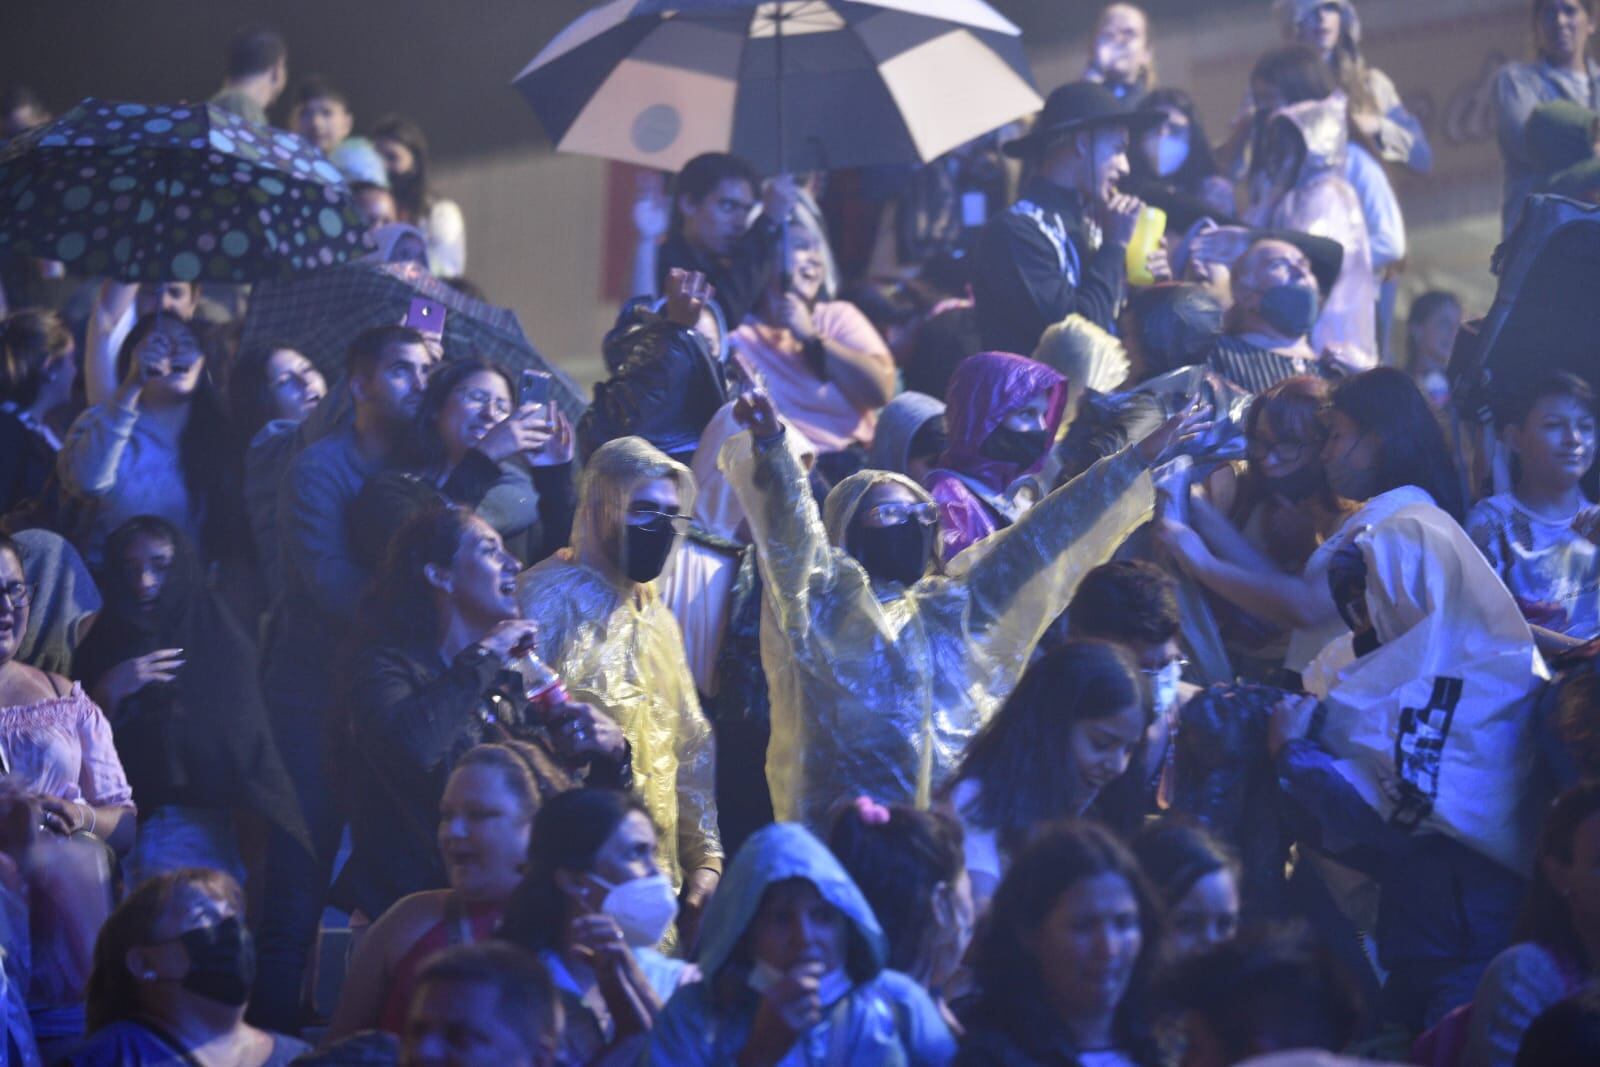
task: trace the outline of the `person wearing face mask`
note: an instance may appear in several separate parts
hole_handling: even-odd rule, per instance
[[[947,797],[963,823],[967,868],[981,915],[1013,861],[1034,832],[1051,821],[1093,815],[1110,818],[1131,833],[1145,814],[1143,782],[1134,782],[1133,803],[1124,811],[1110,810],[1116,798],[1110,790],[1144,755],[1147,734],[1153,721],[1149,697],[1135,661],[1125,648],[1105,641],[1071,640],[1044,654],[1030,666],[1007,701],[976,735],[962,758]]]
[[[115,909],[100,933],[90,982],[87,1042],[63,1061],[71,1067],[159,1067],[175,1063],[226,1063],[249,1067],[284,1067],[311,1047],[297,1039],[246,1025],[243,1018],[255,979],[255,941],[243,921],[244,899],[237,883],[221,872],[189,867],[142,883]]]
[[[1384,972],[1383,1015],[1415,1033],[1469,998],[1491,957],[1507,943],[1532,858],[1541,801],[1532,699],[1549,678],[1528,628],[1507,591],[1452,517],[1425,501],[1398,508],[1337,548],[1326,572],[1329,593],[1348,629],[1303,671],[1308,695],[1283,699],[1271,713],[1266,740],[1288,827],[1303,854],[1325,855],[1368,876],[1378,885],[1375,938]],[[1440,909],[1438,895],[1446,890],[1457,904]]]
[[[895,365],[887,344],[863,313],[849,301],[822,299],[827,270],[817,238],[808,228],[796,223],[788,226],[787,269],[775,279],[749,318],[735,328],[730,338],[730,349],[748,361],[783,412],[819,451],[825,470],[834,464],[829,455],[863,447],[872,441],[876,411],[890,400],[895,390]],[[859,458],[848,464],[850,471],[859,468]]]
[[[328,1032],[329,1041],[375,1027],[392,1034],[401,1034],[421,964],[447,946],[489,941],[525,871],[532,820],[541,803],[542,786],[533,768],[545,765],[545,755],[516,741],[474,746],[455,763],[440,803],[437,832],[438,849],[444,860],[450,888],[421,891],[403,898],[374,921],[357,943]]]
[[[810,1063],[847,1063],[864,1067],[905,1063],[943,1067],[955,1054],[955,1041],[927,992],[909,976],[886,966],[888,948],[882,927],[850,875],[818,839],[798,825],[779,823],[757,832],[737,854],[707,914],[699,960],[704,980],[681,988],[667,1004],[651,1033],[649,1063],[679,1067],[732,1063],[747,1067],[797,1067]]]
[[[963,1030],[947,1000],[948,987],[961,968],[976,925],[977,911],[966,863],[961,824],[953,815],[938,809],[923,811],[907,805],[883,806],[865,796],[838,807],[827,844],[868,902],[883,927],[888,946],[887,965],[913,978],[932,995],[948,1028],[959,1038]]]
[[[1091,822],[1068,821],[1047,827],[1019,855],[995,897],[991,920],[976,945],[973,969],[980,989],[966,1043],[955,1062],[958,1067],[1040,1067],[1063,1063],[1091,1064],[1095,1067],[1149,1067],[1168,1062],[1151,1029],[1150,978],[1160,946],[1160,909],[1133,855],[1108,832]]]
[[[1504,165],[1503,232],[1509,236],[1526,197],[1537,190],[1544,179],[1524,131],[1536,106],[1555,100],[1566,100],[1600,112],[1600,62],[1590,55],[1590,45],[1600,7],[1595,0],[1531,0],[1530,8],[1537,56],[1532,62],[1509,62],[1495,74],[1493,92],[1499,145]]]
[[[1157,80],[1155,63],[1150,47],[1148,17],[1142,9],[1132,3],[1113,3],[1102,9],[1090,46],[1089,60],[1083,76],[1085,81],[1103,85],[1120,99],[1136,104],[1154,88]]]
[[[822,827],[836,798],[865,793],[889,802],[928,802],[951,775],[965,745],[1010,692],[1047,625],[1063,610],[1082,574],[1107,556],[1150,515],[1154,496],[1145,472],[1196,420],[1188,411],[1172,418],[1134,447],[1103,460],[1044,499],[1015,523],[943,565],[938,558],[938,508],[928,493],[901,475],[865,470],[834,487],[820,512],[803,471],[789,454],[771,400],[758,391],[740,399],[736,412],[751,432],[734,437],[723,449],[720,466],[738,493],[751,527],[767,592],[760,645],[772,700],[773,736],[766,763],[776,818]]]
[[[1329,483],[1321,455],[1329,434],[1322,418],[1331,394],[1325,381],[1310,377],[1291,377],[1266,390],[1252,403],[1245,423],[1246,465],[1238,480],[1214,485],[1211,494],[1195,494],[1190,501],[1190,523],[1216,555],[1248,565],[1265,564],[1284,574],[1300,573],[1320,544],[1335,534],[1355,507],[1338,496]],[[1289,630],[1226,603],[1218,617],[1231,660],[1240,672],[1253,677],[1269,677],[1287,654]]]
[[[1251,92],[1255,107],[1248,176],[1248,202],[1242,216],[1250,226],[1313,233],[1336,241],[1343,249],[1342,265],[1311,330],[1313,348],[1320,353],[1336,343],[1363,353],[1367,367],[1374,364],[1379,350],[1376,320],[1378,296],[1377,266],[1398,260],[1404,253],[1403,237],[1391,232],[1400,215],[1380,164],[1373,161],[1369,171],[1353,172],[1350,161],[1360,153],[1372,156],[1362,144],[1352,142],[1346,97],[1336,90],[1331,73],[1313,48],[1293,45],[1266,53],[1252,71]]]
[[[135,515],[154,514],[172,523],[198,546],[207,561],[219,558],[233,541],[232,507],[227,489],[229,433],[222,402],[206,373],[206,361],[194,332],[179,318],[160,311],[140,319],[121,347],[117,369],[121,384],[110,401],[89,408],[73,422],[57,458],[57,472],[66,491],[92,504],[91,519],[77,542],[91,566],[99,566],[106,534]]]
[[[368,916],[380,915],[404,895],[446,885],[452,853],[434,848],[441,800],[455,762],[477,743],[514,739],[530,742],[539,756],[532,768],[542,794],[556,792],[586,778],[610,785],[627,785],[628,752],[622,733],[607,716],[555,690],[540,696],[536,687],[547,683],[527,660],[535,625],[521,617],[514,596],[518,564],[486,521],[458,507],[436,507],[411,518],[398,530],[359,614],[358,651],[350,661],[340,697],[344,738],[340,761],[355,779],[350,814],[352,853],[332,892],[337,901]]]
[[[1163,122],[1163,111],[1137,110],[1103,86],[1081,81],[1053,90],[1029,135],[1006,144],[1003,151],[1030,164],[1033,176],[1014,205],[991,218],[979,236],[972,257],[972,286],[982,344],[989,350],[1030,354],[1047,328],[1074,312],[1111,331],[1126,294],[1126,250],[1143,204],[1118,190],[1127,175],[1130,139]]]
[[[1143,133],[1129,154],[1130,172],[1126,187],[1141,198],[1167,210],[1169,230],[1184,231],[1201,218],[1231,219],[1236,213],[1232,183],[1223,175],[1214,157],[1196,102],[1188,92],[1174,88],[1160,88],[1144,96],[1141,107],[1161,111],[1165,119]]]
[[[1133,656],[1144,679],[1152,719],[1140,748],[1140,762],[1107,793],[1101,816],[1120,815],[1131,826],[1137,817],[1156,813],[1170,805],[1176,757],[1175,740],[1183,707],[1200,689],[1182,678],[1187,662],[1179,642],[1181,619],[1177,582],[1156,565],[1140,560],[1116,560],[1092,569],[1085,577],[1068,608],[1067,633],[1070,639],[1114,642]]]
[[[656,865],[657,837],[646,810],[636,797],[615,790],[579,789],[551,798],[536,818],[530,845],[526,876],[512,895],[497,937],[540,956],[567,1006],[567,1062],[589,1063],[602,1053],[619,1057],[640,1051],[665,1002],[682,986],[700,979],[696,967],[658,952],[678,913],[678,900],[670,880]]]
[[[1577,644],[1600,634],[1600,550],[1588,534],[1595,528],[1597,514],[1581,483],[1595,462],[1597,405],[1594,393],[1583,378],[1557,371],[1531,384],[1500,412],[1500,433],[1514,460],[1516,478],[1510,490],[1480,500],[1466,519],[1465,529],[1510,590],[1544,648],[1556,652],[1566,643],[1551,638],[1561,634]]]
[[[114,741],[141,806],[139,834],[123,868],[131,885],[176,868],[200,866],[222,870],[242,881],[245,876],[234,823],[235,810],[251,811],[303,842],[306,834],[298,803],[274,742],[260,690],[254,644],[204,580],[192,547],[170,523],[148,515],[130,520],[108,537],[101,584],[107,602],[75,659],[75,672],[111,721]]]
[[[1409,376],[1395,368],[1376,368],[1338,383],[1324,418],[1328,433],[1321,451],[1322,466],[1330,489],[1339,497],[1361,506],[1313,551],[1298,574],[1286,574],[1267,559],[1215,552],[1197,531],[1167,515],[1158,522],[1158,537],[1184,571],[1217,596],[1273,626],[1292,630],[1284,667],[1297,673],[1345,629],[1326,586],[1327,569],[1334,553],[1358,533],[1402,507],[1416,503],[1435,504],[1453,518],[1464,514],[1460,482],[1436,419]]]
[[[449,361],[431,376],[418,409],[413,432],[405,437],[389,468],[369,480],[352,506],[349,518],[353,548],[362,564],[376,567],[394,531],[410,516],[443,498],[472,510],[495,528],[513,555],[531,562],[542,560],[566,543],[571,523],[573,433],[567,419],[551,405],[515,404],[511,373],[490,361],[469,357]]]
[[[1210,368],[1244,389],[1260,394],[1290,376],[1316,374],[1319,365],[1311,340],[1324,294],[1320,279],[1326,277],[1302,248],[1278,235],[1256,237],[1232,267],[1233,303],[1225,315],[1225,330],[1206,359]],[[1334,266],[1332,273],[1336,277],[1340,267]]]
[[[923,483],[939,507],[940,553],[946,562],[974,543],[1012,524],[1038,500],[1037,489],[1031,482],[1019,486],[1019,479],[1038,471],[1055,441],[1066,413],[1068,391],[1066,378],[1042,363],[1012,354],[992,352],[975,355],[959,363],[950,381],[946,405],[947,448]]]
[[[712,730],[701,708],[680,631],[657,585],[694,510],[695,481],[690,471],[638,437],[626,437],[606,443],[589,457],[582,475],[571,546],[518,577],[515,595],[525,617],[538,627],[534,646],[542,659],[567,681],[574,699],[592,703],[621,728],[631,746],[633,780],[660,835],[658,859],[664,873],[684,896],[678,932],[682,944],[693,945],[701,912],[716,886],[723,862],[715,796],[715,751]]]

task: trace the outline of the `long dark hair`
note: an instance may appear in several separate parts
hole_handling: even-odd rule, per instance
[[[980,991],[974,1013],[976,1027],[1001,1031],[1018,1041],[1052,1047],[1067,1028],[1048,1005],[1037,955],[1038,932],[1064,893],[1080,881],[1111,873],[1125,880],[1138,902],[1141,945],[1127,989],[1116,1010],[1112,1036],[1117,1048],[1139,1063],[1162,1062],[1162,1055],[1150,1030],[1148,1001],[1151,977],[1162,939],[1162,913],[1134,856],[1108,831],[1095,823],[1071,820],[1048,825],[1017,856],[993,898],[989,922],[976,943],[974,971]]]
[[[1199,821],[1179,816],[1169,816],[1144,828],[1132,842],[1132,850],[1167,911],[1177,905],[1200,880],[1218,871],[1228,871],[1237,882],[1241,875],[1240,862]]]
[[[1406,339],[1407,361],[1408,369],[1415,373],[1419,356],[1419,348],[1415,336],[1415,330],[1443,308],[1453,306],[1459,310],[1461,306],[1460,299],[1452,292],[1444,290],[1430,290],[1420,295],[1413,301],[1407,318]]]
[[[285,342],[269,342],[250,347],[238,356],[228,380],[228,398],[236,435],[236,445],[242,453],[261,429],[274,418],[272,384],[268,379],[268,366],[273,355],[282,350],[300,351],[296,345]]]
[[[441,503],[430,507],[406,520],[392,538],[381,563],[361,603],[358,645],[368,647],[384,644],[434,643],[440,638],[440,621],[434,605],[434,588],[426,578],[425,567],[430,564],[447,570],[451,566],[470,528],[474,512],[458,506]]]
[[[607,789],[585,788],[567,791],[548,798],[534,818],[526,873],[508,904],[497,937],[531,951],[554,950],[560,947],[567,919],[568,897],[555,881],[557,871],[591,872],[599,852],[630,813],[649,814],[641,801],[631,793]]]
[[[441,468],[446,461],[446,450],[438,431],[438,418],[453,393],[468,379],[479,373],[495,373],[505,382],[514,408],[517,392],[516,385],[508,371],[492,361],[478,357],[464,357],[446,362],[430,376],[416,414],[416,430],[402,446],[401,464],[408,470],[423,471]]]
[[[235,451],[228,412],[211,375],[211,362],[208,358],[193,392],[186,400],[190,414],[179,437],[179,468],[190,497],[190,506],[200,517],[200,547],[205,560],[217,560],[237,551],[244,542],[241,500],[233,480]],[[200,338],[189,324],[169,313],[156,311],[138,319],[119,350],[116,363],[117,381],[125,380],[137,347],[165,320],[182,328],[199,344]]]
[[[414,169],[406,175],[389,174],[390,188],[401,215],[419,226],[425,224],[426,216],[432,205],[432,197],[428,179],[429,163],[429,150],[426,137],[419,125],[410,119],[399,115],[391,114],[380,119],[372,129],[371,138],[392,140],[404,146],[413,157]]]
[[[1577,964],[1581,973],[1588,973],[1596,962],[1590,959],[1573,921],[1569,900],[1551,881],[1545,869],[1545,860],[1551,860],[1570,866],[1574,860],[1576,835],[1582,824],[1600,811],[1600,781],[1588,781],[1567,790],[1552,805],[1543,822],[1533,872],[1514,935],[1516,942],[1532,942],[1559,953],[1566,959]]]
[[[857,804],[846,804],[836,813],[827,844],[873,909],[888,942],[888,968],[915,975],[927,966],[939,928],[933,905],[933,892],[938,883],[953,884],[965,868],[963,834],[958,820],[939,809],[924,811],[902,804],[876,810],[887,812],[888,821],[869,824]]]
[[[1197,193],[1205,180],[1220,174],[1197,104],[1188,92],[1175,88],[1159,88],[1145,96],[1139,106],[1143,109],[1159,109],[1179,112],[1189,120],[1190,146],[1185,162],[1172,174],[1164,177],[1157,175],[1140,150],[1137,138],[1129,153],[1130,172],[1133,179],[1161,181],[1183,191]]]
[[[149,944],[154,930],[176,893],[192,884],[229,903],[242,921],[244,914],[243,893],[236,881],[224,872],[207,868],[189,867],[157,875],[140,884],[112,912],[100,929],[93,951],[93,964],[86,991],[87,1031],[90,1035],[116,1022],[138,1016],[143,1010],[140,1001],[140,983],[128,967],[127,956],[130,949]]]
[[[1438,422],[1422,393],[1408,374],[1394,367],[1378,367],[1343,380],[1334,388],[1330,406],[1350,419],[1364,432],[1377,434],[1380,440],[1377,463],[1377,494],[1408,485],[1427,491],[1437,505],[1459,522],[1465,511],[1460,480]]]
[[[1034,827],[1077,814],[1074,807],[1081,802],[1075,777],[1063,771],[1072,765],[1071,728],[1078,721],[1108,717],[1134,704],[1149,713],[1138,666],[1129,653],[1118,645],[1098,640],[1069,640],[1032,663],[1005,704],[972,741],[954,781],[974,781],[979,787],[977,823],[996,832],[1003,847],[1013,852],[1020,848]]]
[[[1333,70],[1316,49],[1309,45],[1296,43],[1274,49],[1262,55],[1251,72],[1252,82],[1261,81],[1276,88],[1287,105],[1312,100],[1325,100],[1341,87]],[[1347,133],[1351,143],[1359,145],[1381,161],[1381,154],[1372,140],[1347,116]],[[1253,154],[1251,169],[1255,170],[1266,161],[1260,157],[1265,154],[1259,151]]]

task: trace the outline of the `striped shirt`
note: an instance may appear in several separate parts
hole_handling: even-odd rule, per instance
[[[1222,377],[1251,393],[1260,394],[1285,379],[1299,375],[1315,375],[1319,373],[1316,361],[1305,357],[1286,356],[1257,346],[1231,336],[1224,335],[1219,337],[1208,359],[1209,366]]]

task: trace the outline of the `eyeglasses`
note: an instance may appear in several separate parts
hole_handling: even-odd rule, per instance
[[[31,593],[29,588],[25,583],[13,582],[0,588],[0,597],[4,598],[12,608],[27,607],[31,600]]]
[[[509,417],[511,410],[509,402],[480,389],[472,388],[468,389],[458,389],[456,394],[468,405],[477,409],[488,408],[493,415],[502,418]]]
[[[865,514],[867,518],[881,526],[895,526],[915,521],[924,526],[932,526],[938,521],[938,506],[930,502],[887,502],[870,507]]]
[[[626,516],[626,524],[634,527],[660,530],[664,526],[671,528],[675,533],[686,534],[692,526],[692,517],[685,515],[668,513],[652,509],[629,510]]]
[[[1299,463],[1311,446],[1306,442],[1260,441],[1253,441],[1247,444],[1246,455],[1251,462],[1260,463],[1272,458],[1283,464]]]

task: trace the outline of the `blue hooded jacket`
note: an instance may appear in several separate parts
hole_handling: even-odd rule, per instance
[[[901,1067],[949,1064],[956,1044],[930,996],[910,977],[883,967],[887,947],[880,925],[853,881],[822,843],[797,823],[778,823],[762,829],[747,841],[727,870],[705,915],[698,961],[706,980],[680,988],[657,1019],[651,1037],[649,1063],[664,1067],[731,1066],[747,1042],[760,1001],[755,991],[741,984],[732,1004],[717,994],[728,987],[722,978],[770,886],[796,878],[808,880],[825,900],[844,915],[864,952],[847,953],[848,959],[869,961],[871,976],[853,975],[852,990],[832,1004],[824,1004],[822,1021],[800,1036],[779,1067]]]

